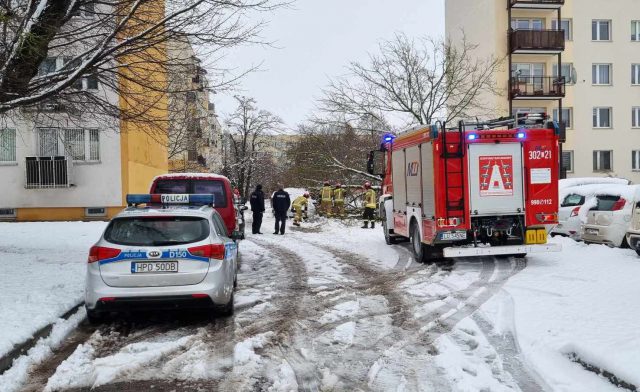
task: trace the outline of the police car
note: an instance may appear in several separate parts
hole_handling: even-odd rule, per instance
[[[93,323],[99,322],[109,313],[115,311],[130,311],[147,309],[210,308],[227,315],[233,314],[233,294],[237,281],[238,252],[236,241],[228,237],[224,222],[220,215],[214,208],[214,196],[210,194],[152,194],[148,195],[127,195],[128,207],[112,219],[98,242],[91,248],[88,259],[85,299],[85,304],[89,321]]]

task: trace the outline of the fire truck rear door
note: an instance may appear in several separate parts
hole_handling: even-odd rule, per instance
[[[469,186],[471,216],[514,214],[520,214],[524,212],[522,151],[521,143],[479,144],[468,144]]]

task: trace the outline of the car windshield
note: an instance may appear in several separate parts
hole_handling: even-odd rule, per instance
[[[615,204],[620,198],[619,196],[607,195],[599,195],[601,196],[597,196],[597,206],[591,210],[600,211],[612,211]]]
[[[208,222],[205,218],[193,217],[130,217],[114,219],[107,228],[105,234],[105,240],[114,244],[144,246],[160,246],[184,244],[201,241],[208,237],[210,232]]]
[[[562,203],[561,207],[570,207],[579,206],[583,205],[585,201],[585,197],[577,194],[569,194],[571,195],[566,196],[563,202]]]
[[[183,194],[188,193],[188,182],[185,180],[161,180],[156,183],[155,193],[160,194]]]

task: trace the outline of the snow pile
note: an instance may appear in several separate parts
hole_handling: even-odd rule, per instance
[[[32,336],[36,331],[52,322],[75,305],[83,300],[86,262],[89,249],[99,238],[106,224],[105,222],[34,222],[32,223],[0,223],[0,259],[2,263],[3,272],[0,276],[0,286],[2,290],[0,301],[0,355],[6,354],[14,345],[22,343]]]
[[[610,177],[586,177],[582,178],[575,178],[563,179],[559,180],[559,185],[560,189],[576,186],[594,184],[611,184],[626,185],[630,184],[630,181],[626,179]]]
[[[529,256],[526,268],[508,281],[504,287],[503,295],[496,296],[485,304],[482,309],[495,325],[512,323],[525,359],[555,391],[601,392],[619,390],[604,379],[589,372],[568,358],[569,353],[575,353],[587,362],[613,373],[619,378],[635,385],[640,385],[640,336],[637,332],[640,321],[640,303],[638,299],[638,277],[640,273],[640,260],[631,249],[612,249],[602,245],[588,245],[557,237],[551,241],[562,243],[563,252]]]
[[[286,360],[283,360],[278,370],[278,374],[274,375],[274,380],[273,385],[268,388],[268,392],[287,392],[298,391],[299,387],[295,377],[295,373],[293,369]]]
[[[48,337],[39,340],[36,345],[29,350],[26,355],[21,356],[14,361],[13,366],[0,376],[0,392],[11,392],[19,390],[28,377],[28,373],[31,367],[40,363],[50,356],[56,348],[60,345],[70,332],[78,326],[86,316],[83,308],[66,320],[60,319],[55,322],[51,332]]]

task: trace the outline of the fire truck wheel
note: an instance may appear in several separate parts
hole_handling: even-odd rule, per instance
[[[383,214],[383,219],[382,223],[385,239],[386,244],[389,245],[396,244],[397,242],[397,238],[390,235],[389,230],[388,232],[387,224],[386,215]]]
[[[410,238],[412,250],[415,260],[419,263],[429,263],[429,253],[426,246],[421,242],[419,227],[415,221],[411,225]]]

